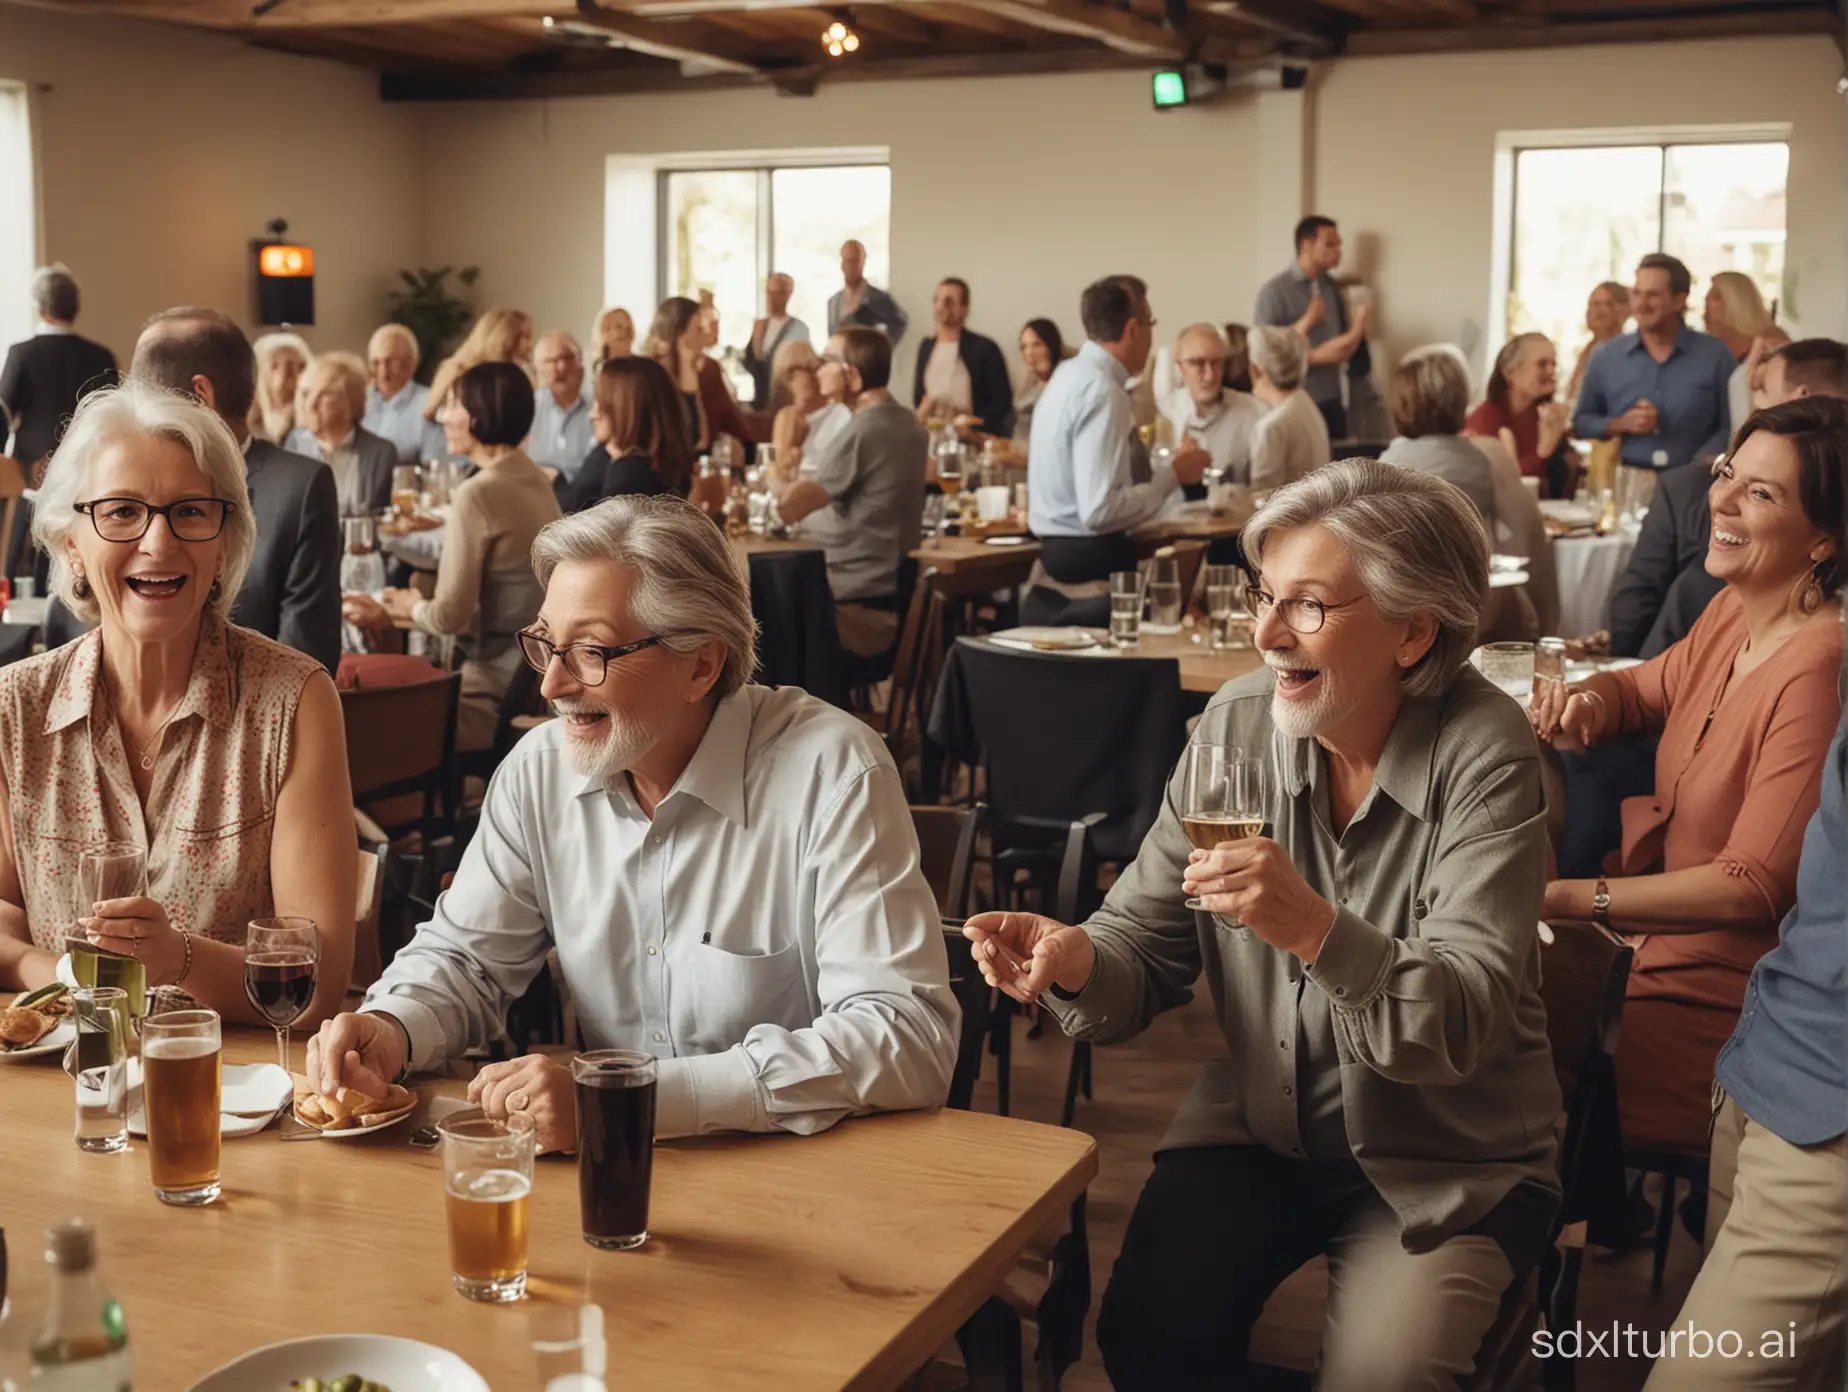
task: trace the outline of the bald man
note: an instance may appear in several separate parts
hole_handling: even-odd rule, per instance
[[[1227,347],[1218,329],[1209,323],[1190,325],[1177,336],[1173,350],[1174,364],[1186,390],[1173,396],[1164,409],[1176,441],[1187,439],[1203,447],[1211,457],[1208,475],[1217,474],[1220,482],[1250,485],[1251,441],[1254,428],[1265,413],[1265,407],[1249,394],[1223,386]]]
[[[786,343],[810,343],[810,333],[806,323],[789,315],[789,305],[795,286],[793,278],[778,271],[767,278],[765,286],[765,316],[756,320],[743,356],[744,363],[754,382],[753,410],[763,411],[770,405],[772,370],[776,351]]]
[[[866,249],[858,240],[848,240],[840,251],[844,287],[830,298],[828,306],[828,331],[831,336],[845,326],[858,325],[875,328],[885,333],[894,347],[903,338],[909,318],[888,292],[865,281]]]
[[[420,345],[411,330],[402,324],[389,323],[376,330],[369,341],[367,357],[371,377],[363,428],[393,444],[401,464],[415,464],[422,460],[443,458],[447,452],[442,428],[424,417],[430,389],[413,378],[420,358]]]

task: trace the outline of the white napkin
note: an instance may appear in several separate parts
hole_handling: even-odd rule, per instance
[[[270,1124],[279,1112],[293,1100],[293,1083],[289,1075],[276,1064],[223,1065],[220,1129],[222,1137],[238,1137],[257,1134]],[[128,1065],[128,1129],[133,1136],[146,1136],[146,1121],[143,1107],[141,1060],[130,1059]],[[233,1112],[260,1112],[257,1116],[233,1116]]]

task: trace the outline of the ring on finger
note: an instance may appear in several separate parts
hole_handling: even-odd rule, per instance
[[[528,1103],[527,1094],[523,1091],[516,1091],[509,1096],[507,1106],[510,1111],[521,1112],[526,1110]]]

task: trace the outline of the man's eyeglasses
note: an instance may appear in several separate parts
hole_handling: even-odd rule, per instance
[[[1297,634],[1309,635],[1321,631],[1329,612],[1350,607],[1364,599],[1364,595],[1339,603],[1327,603],[1305,596],[1280,600],[1257,585],[1248,585],[1244,591],[1248,608],[1254,619],[1260,622],[1275,608],[1283,624]]]
[[[107,541],[124,543],[140,541],[145,535],[156,515],[164,517],[173,536],[180,541],[204,543],[219,536],[235,503],[228,500],[211,497],[187,497],[159,506],[130,497],[107,497],[73,505],[76,511],[89,516],[97,535]]]
[[[605,681],[610,663],[637,652],[664,643],[670,635],[652,635],[631,643],[612,646],[583,643],[560,646],[532,631],[519,631],[517,637],[523,657],[527,664],[542,675],[547,671],[554,656],[562,661],[568,673],[581,685],[589,687],[599,686]]]
[[[1190,369],[1204,369],[1216,374],[1223,372],[1226,360],[1222,357],[1187,357],[1178,359],[1179,366]]]

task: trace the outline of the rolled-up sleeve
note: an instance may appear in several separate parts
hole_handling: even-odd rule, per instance
[[[1327,996],[1341,1050],[1392,1082],[1442,1086],[1464,1082],[1511,1027],[1534,945],[1547,868],[1543,800],[1538,757],[1522,757],[1460,780],[1460,804],[1443,808],[1441,833],[1422,895],[1423,915],[1416,938],[1392,937],[1343,907],[1307,976]]]
[[[1114,885],[1097,913],[1083,925],[1095,948],[1095,969],[1082,991],[1069,998],[1050,993],[1043,1002],[1070,1036],[1117,1043],[1141,1032],[1163,1011],[1188,1003],[1202,966],[1196,915],[1185,906],[1181,885],[1191,846],[1182,829],[1176,803],[1184,761],[1171,777],[1159,816],[1143,842],[1134,861]]]
[[[509,767],[490,783],[479,828],[464,854],[451,888],[438,899],[433,918],[423,925],[368,992],[362,1010],[389,1012],[403,1023],[412,1046],[411,1068],[428,1069],[471,1048],[484,1047],[501,1034],[508,1006],[520,997],[545,965],[553,941],[540,906],[528,844],[528,821],[523,808],[523,783]]]
[[[797,1030],[763,1022],[752,1027],[738,1045],[715,1055],[659,1061],[656,1135],[661,1138],[724,1131],[820,1132],[847,1116],[941,1105],[946,1100],[957,1053],[961,1013],[949,985],[947,953],[933,895],[919,868],[916,838],[897,771],[879,763],[853,778],[815,824],[808,868],[815,880],[815,988],[820,1008],[812,1025]]]

